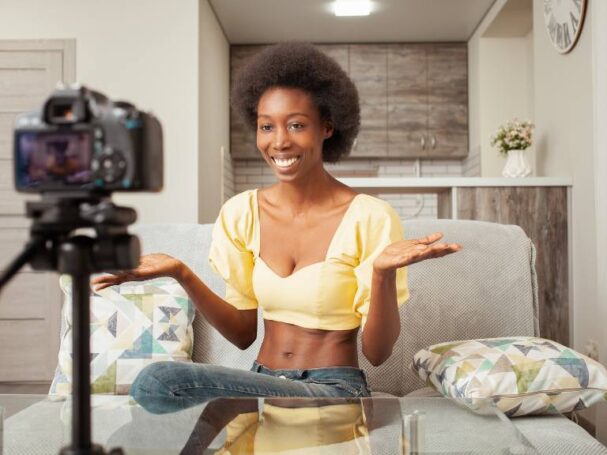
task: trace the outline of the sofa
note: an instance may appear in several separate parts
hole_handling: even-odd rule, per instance
[[[373,394],[389,394],[397,396],[431,396],[437,393],[428,388],[410,368],[413,355],[422,348],[445,341],[508,336],[539,336],[537,282],[534,265],[535,247],[519,226],[463,220],[411,220],[404,224],[406,238],[415,238],[437,231],[444,232],[444,241],[461,243],[463,251],[438,259],[431,259],[409,267],[410,299],[400,309],[402,331],[391,357],[379,367],[373,367],[359,351],[360,365],[367,373]],[[221,278],[212,272],[207,261],[212,225],[176,224],[148,224],[133,226],[132,231],[140,236],[144,253],[163,252],[181,259],[216,293],[223,295],[225,288]],[[512,419],[520,431],[542,454],[607,454],[607,449],[574,422],[562,416],[532,416]],[[247,350],[240,350],[228,342],[201,317],[197,316],[194,321],[193,361],[249,369],[262,342],[264,326],[260,319],[257,339]],[[24,435],[34,413],[27,410],[11,417],[15,426],[23,425]]]
[[[539,336],[537,278],[535,272],[535,246],[520,227],[479,221],[438,219],[434,220],[411,220],[404,223],[405,237],[410,238],[420,237],[436,231],[444,232],[444,241],[461,243],[463,251],[438,259],[429,260],[409,266],[410,299],[400,309],[401,333],[390,358],[379,367],[373,367],[359,350],[360,366],[366,371],[373,394],[389,394],[399,396],[432,396],[438,394],[428,388],[410,368],[413,355],[422,348],[445,341],[508,336]],[[164,252],[179,258],[191,268],[220,296],[225,290],[222,279],[212,272],[207,261],[212,225],[151,225],[137,225],[133,231],[141,237],[144,253]],[[607,454],[607,449],[574,422],[562,416],[533,416],[513,419],[514,424],[542,454]],[[230,344],[200,316],[194,320],[194,361],[217,364],[238,368],[249,368],[259,350],[264,330],[261,311],[257,340],[247,349],[242,351]]]

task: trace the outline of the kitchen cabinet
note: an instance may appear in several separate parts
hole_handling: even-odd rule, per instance
[[[358,90],[360,107],[361,124],[359,133],[350,155],[352,157],[386,157],[388,153],[388,116],[387,107],[388,103],[387,82],[387,61],[388,47],[384,45],[371,44],[367,45],[349,45],[350,75]]]
[[[260,160],[262,159],[257,149],[255,131],[248,127],[234,109],[230,105],[230,148],[232,157],[236,159],[249,159]],[[236,76],[238,72],[246,63],[249,59],[264,48],[266,46],[260,45],[250,45],[245,46],[232,46],[230,56],[230,88],[232,87]]]
[[[467,84],[467,50],[465,44],[392,44],[388,50],[388,155],[399,158],[452,159],[465,158],[468,153],[468,107]]]
[[[352,79],[358,89],[361,112],[361,125],[359,134],[351,151],[349,158],[462,159],[468,155],[468,98],[467,75],[467,43],[393,43],[388,44],[333,44],[317,45],[321,50],[335,59]],[[256,149],[254,132],[248,130],[231,110],[231,154],[234,159],[261,159]],[[247,60],[265,46],[231,46],[231,77]]]

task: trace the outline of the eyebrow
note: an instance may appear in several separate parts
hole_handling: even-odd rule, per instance
[[[302,116],[309,117],[307,114],[303,113],[295,112],[297,113],[292,113],[288,115],[288,117],[299,116],[297,115]],[[271,116],[266,114],[258,114],[258,117],[262,117],[271,118]]]

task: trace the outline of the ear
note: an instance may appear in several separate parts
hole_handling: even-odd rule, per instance
[[[324,139],[328,139],[329,138],[333,135],[334,129],[332,122],[328,121],[326,121],[324,127]]]

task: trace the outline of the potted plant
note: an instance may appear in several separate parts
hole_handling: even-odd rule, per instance
[[[502,173],[503,177],[525,177],[531,174],[531,168],[525,154],[525,150],[532,145],[532,131],[535,125],[528,120],[520,121],[515,118],[500,127],[491,138],[491,145],[497,147],[501,155],[506,156],[507,160]]]

